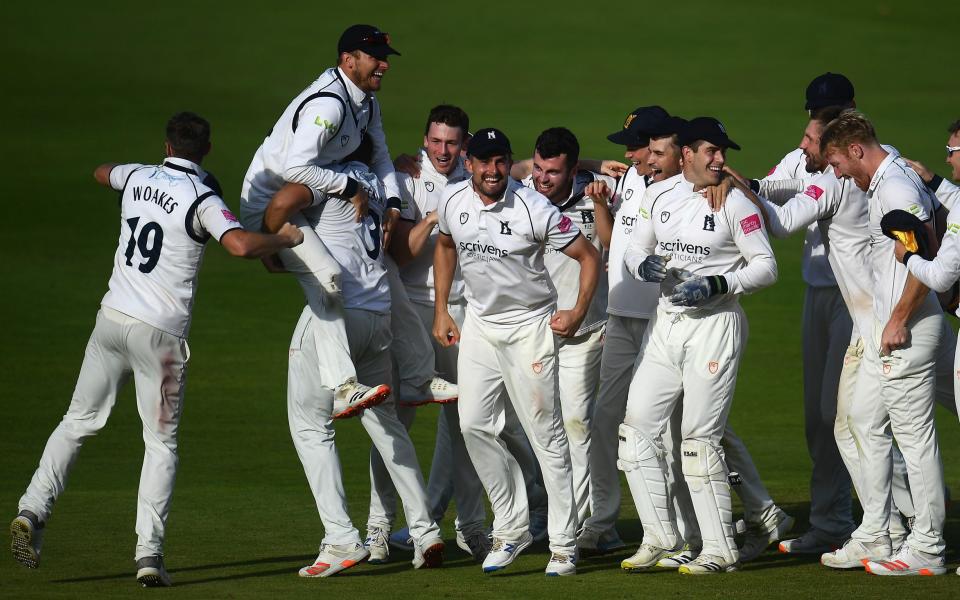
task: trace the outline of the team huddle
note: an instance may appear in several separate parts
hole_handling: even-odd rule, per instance
[[[855,109],[853,84],[841,74],[825,73],[806,89],[808,120],[800,145],[763,178],[749,179],[727,165],[728,151],[741,149],[715,117],[680,118],[655,105],[637,108],[608,140],[624,147],[630,163],[581,159],[576,135],[562,126],[542,131],[528,160],[516,160],[508,137],[495,127],[471,131],[467,113],[446,103],[428,111],[420,153],[390,158],[376,95],[394,51],[388,35],[369,25],[353,25],[338,40],[338,62],[291,101],[255,153],[242,183],[239,219],[225,205],[219,183],[200,166],[210,147],[210,124],[194,113],[178,113],[166,125],[166,157],[160,165],[104,164],[95,171],[96,182],[120,192],[121,231],[112,272],[69,409],[49,439],[11,527],[13,556],[26,567],[38,567],[44,530],[83,441],[103,428],[121,387],[133,375],[146,450],[137,502],[136,579],[145,587],[172,585],[162,557],[165,528],[177,467],[177,433],[183,401],[191,314],[205,244],[212,236],[234,256],[261,259],[268,270],[296,276],[306,301],[290,343],[287,386],[288,426],[325,530],[316,561],[298,571],[301,577],[328,577],[363,562],[387,563],[392,547],[413,551],[413,568],[439,567],[446,553],[438,524],[455,500],[456,545],[492,573],[506,568],[533,542],[549,542],[548,576],[575,575],[579,556],[626,549],[617,531],[622,470],[643,527],[643,543],[620,567],[629,572],[674,569],[685,575],[735,571],[776,543],[782,553],[819,555],[823,566],[886,575],[945,574],[945,485],[934,419],[936,401],[957,413],[956,336],[944,317],[957,309],[960,272],[960,189],[879,141],[872,123]],[[795,521],[772,500],[745,445],[727,423],[749,327],[738,297],[774,285],[779,273],[769,238],[805,232],[803,337],[805,430],[812,464],[809,529],[789,539]],[[370,437],[370,505],[364,538],[350,519],[334,434],[335,420],[357,417]],[[418,406],[433,403],[441,407],[430,473],[424,478],[409,434]],[[946,159],[960,180],[960,121],[951,126]],[[859,525],[852,516],[853,489],[864,511]],[[732,491],[742,500],[743,520],[734,520]],[[399,498],[407,527],[394,531]]]

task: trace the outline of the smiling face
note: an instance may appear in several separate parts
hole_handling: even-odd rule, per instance
[[[469,157],[466,163],[468,170],[471,174],[473,187],[482,197],[491,202],[495,202],[501,198],[507,186],[510,169],[512,165],[512,161],[510,155],[495,155],[487,158]]]
[[[847,177],[853,180],[857,187],[863,191],[867,191],[869,187],[871,176],[863,162],[863,148],[858,144],[854,143],[845,148],[840,148],[831,144],[826,148],[825,159],[829,166],[833,168],[837,177]]]
[[[624,155],[626,159],[630,161],[639,175],[646,175],[650,173],[648,162],[649,152],[649,146],[628,146]]]
[[[681,172],[681,159],[680,150],[673,140],[673,135],[650,140],[649,148],[649,155],[647,163],[650,169],[651,175],[654,182],[662,181]]]
[[[389,67],[387,58],[381,59],[376,58],[360,50],[348,53],[342,53],[340,67],[348,76],[355,85],[365,92],[370,93],[380,91],[382,79]]]
[[[544,159],[539,153],[535,151],[533,162],[533,170],[532,177],[536,190],[556,204],[569,198],[577,169],[577,165],[567,166],[567,154]]]
[[[956,150],[949,154],[946,160],[947,164],[951,166],[952,170],[952,179],[960,181],[960,150]],[[947,145],[953,147],[960,147],[960,130],[952,134],[948,140]]]
[[[722,177],[722,169],[725,164],[725,149],[701,139],[695,150],[693,146],[682,147],[683,167],[683,172],[687,180],[691,181],[696,189],[719,184]]]
[[[820,151],[820,141],[823,128],[823,124],[817,120],[810,120],[805,130],[799,147],[803,152],[806,159],[806,171],[809,173],[817,173],[827,169],[827,164]]]
[[[464,133],[459,127],[451,127],[443,123],[432,122],[424,138],[424,145],[428,158],[433,166],[440,174],[447,175],[454,169],[457,163],[457,159],[464,147],[465,138]]]

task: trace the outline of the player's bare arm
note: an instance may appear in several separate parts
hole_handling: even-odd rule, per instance
[[[284,223],[275,234],[251,232],[240,229],[234,229],[229,231],[221,237],[220,243],[231,255],[244,258],[258,258],[274,254],[280,250],[297,246],[303,241],[303,234],[299,228],[289,223]]]
[[[584,194],[593,200],[594,204],[595,231],[602,245],[605,249],[609,249],[613,227],[613,219],[609,207],[609,203],[612,193],[605,181],[595,181],[588,184],[584,190]]]
[[[416,179],[419,178],[421,170],[420,166],[419,157],[406,154],[400,154],[393,161],[395,171],[406,174]]]
[[[576,240],[563,250],[564,254],[578,262],[580,266],[578,299],[573,309],[557,311],[552,317],[550,324],[554,333],[562,337],[571,337],[576,334],[585,316],[594,295],[599,278],[600,266],[600,258],[599,253],[594,246],[589,243],[584,236],[580,235]]]
[[[313,201],[312,191],[304,185],[287,183],[272,198],[264,214],[263,225],[263,230],[267,232],[276,232],[296,213],[310,206]]]
[[[398,208],[388,207],[383,213],[381,226],[383,246],[389,248],[391,244],[394,230],[399,220],[400,212]],[[364,192],[364,196],[366,196],[366,192]]]
[[[109,177],[112,170],[119,163],[106,163],[97,167],[94,172],[94,179],[101,185],[109,187],[111,186]]]
[[[881,334],[880,349],[883,356],[889,355],[893,350],[904,346],[909,343],[910,335],[907,322],[921,304],[931,289],[909,272],[902,294]],[[928,222],[925,226],[931,255],[935,255],[939,247],[932,223]],[[897,252],[897,243],[893,250]],[[903,259],[901,254],[898,260]]]
[[[451,236],[441,232],[437,239],[434,256],[435,312],[433,330],[433,336],[441,346],[448,347],[459,342],[460,336],[460,331],[448,310],[448,301],[457,262],[456,248]]]
[[[618,178],[623,175],[629,170],[629,166],[615,160],[585,159],[580,159],[580,167],[587,170],[600,173],[611,177]],[[513,163],[510,172],[510,176],[515,179],[521,180],[529,176],[533,173],[533,159],[524,159]]]
[[[404,221],[398,222],[390,247],[391,254],[399,266],[403,266],[421,253],[438,221],[435,210],[427,213],[423,220],[414,225]]]

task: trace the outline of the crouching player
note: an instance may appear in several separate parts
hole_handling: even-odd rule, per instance
[[[731,191],[723,208],[714,214],[699,191],[719,183],[727,148],[739,149],[716,119],[701,117],[686,123],[680,134],[684,166],[681,174],[647,188],[625,260],[629,272],[640,280],[661,282],[661,302],[646,338],[644,354],[631,383],[625,419],[619,431],[619,467],[624,470],[644,528],[644,541],[631,563],[651,566],[679,549],[677,526],[667,486],[662,436],[682,394],[683,402],[680,427],[682,468],[702,536],[703,550],[695,560],[678,568],[682,574],[707,574],[735,570],[740,562],[734,539],[730,486],[720,441],[725,427],[747,333],[747,322],[736,296],[765,288],[776,281],[776,263],[758,211],[740,191]]]

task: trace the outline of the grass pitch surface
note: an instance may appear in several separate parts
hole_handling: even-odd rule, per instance
[[[393,60],[380,97],[392,152],[416,150],[427,110],[439,101],[460,104],[471,114],[473,127],[498,126],[510,136],[519,154],[529,153],[537,133],[548,126],[566,125],[579,135],[585,156],[618,157],[621,150],[604,139],[635,106],[657,103],[680,116],[717,115],[744,149],[728,158],[741,172],[760,176],[799,141],[804,126],[803,89],[811,78],[827,70],[843,72],[855,82],[859,106],[874,119],[883,140],[931,166],[941,167],[946,124],[959,116],[960,83],[955,76],[957,4],[872,2],[773,4],[763,2],[584,5],[560,1],[534,8],[512,3],[417,5],[377,2],[348,6],[327,3],[171,3],[19,3],[7,8],[3,30],[7,88],[0,99],[6,116],[3,146],[2,303],[4,347],[0,371],[0,404],[10,420],[0,442],[0,506],[11,519],[48,436],[66,408],[108,276],[117,237],[116,196],[94,184],[90,173],[100,162],[156,162],[162,158],[163,124],[175,110],[197,111],[213,122],[214,150],[205,165],[224,183],[227,202],[237,209],[241,178],[252,154],[287,102],[334,60],[337,35],[352,22],[374,22],[390,33],[403,56]],[[546,548],[533,547],[502,575],[489,577],[452,545],[452,511],[443,522],[450,546],[444,570],[414,572],[401,552],[387,566],[361,566],[328,580],[300,580],[295,571],[312,560],[323,531],[288,433],[285,411],[286,345],[302,304],[297,284],[210,248],[204,267],[190,344],[193,352],[181,438],[181,465],[165,550],[176,587],[163,593],[179,598],[432,596],[436,597],[683,597],[952,597],[958,592],[956,575],[893,581],[824,569],[812,561],[768,553],[736,575],[683,579],[673,573],[627,576],[617,566],[621,556],[582,560],[577,578],[545,581]],[[86,444],[49,526],[40,570],[28,571],[0,557],[0,594],[4,597],[126,597],[137,593],[133,576],[134,512],[142,449],[132,387],[121,395],[107,429]],[[808,465],[802,425],[800,341],[800,238],[775,243],[782,275],[777,286],[744,300],[752,329],[732,416],[775,499],[806,526]],[[364,527],[369,487],[366,464],[368,439],[355,421],[338,424],[338,444],[355,525]],[[960,492],[960,425],[943,411],[938,417],[948,483]],[[437,410],[421,408],[413,434],[426,472]],[[642,533],[629,500],[619,529],[633,551]],[[957,566],[960,525],[954,509],[947,521],[948,564]]]

